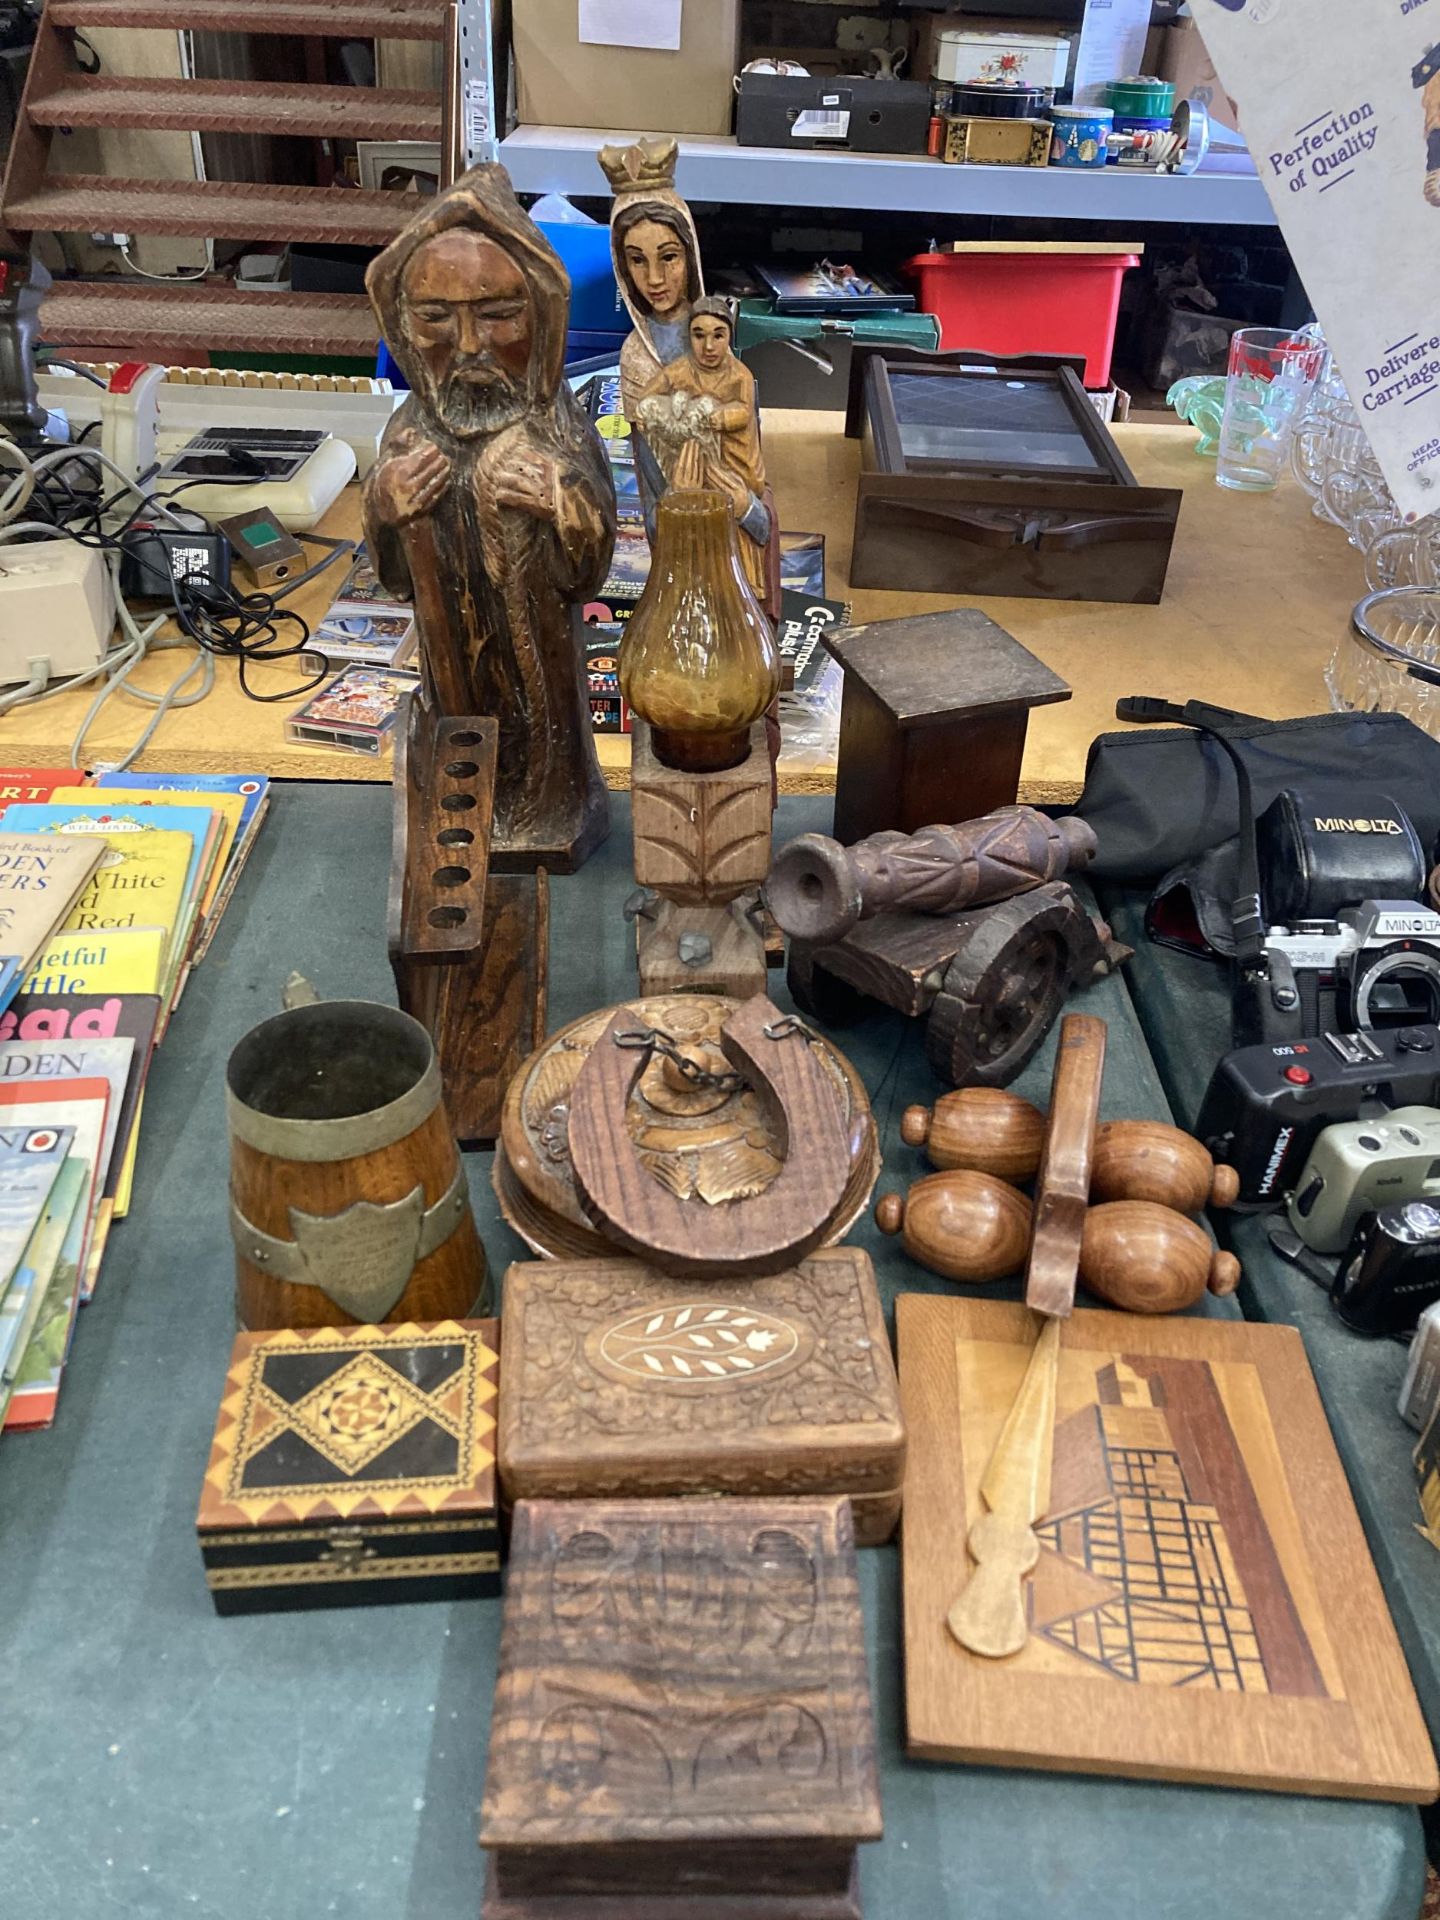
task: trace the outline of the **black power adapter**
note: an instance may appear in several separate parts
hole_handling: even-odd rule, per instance
[[[125,536],[120,575],[120,590],[126,599],[173,600],[175,588],[185,583],[203,592],[222,591],[230,582],[230,547],[222,535],[208,528],[191,530],[142,521],[134,523]]]

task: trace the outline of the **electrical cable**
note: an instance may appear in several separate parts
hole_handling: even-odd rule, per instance
[[[147,280],[169,284],[189,284],[202,280],[215,271],[214,241],[210,239],[205,240],[206,254],[205,264],[192,271],[184,271],[167,274],[158,273],[145,269],[132,256],[128,235],[119,248],[122,257],[133,272]]]
[[[123,561],[150,529],[136,527],[142,515],[159,518],[180,532],[210,525],[202,514],[182,514],[125,473],[98,449],[77,444],[56,446],[33,459],[12,442],[0,441],[0,461],[8,455],[19,471],[0,497],[0,541],[66,538],[105,555],[123,638],[93,668],[42,687],[29,683],[0,696],[0,714],[101,681],[71,745],[71,765],[81,766],[84,740],[103,706],[118,690],[157,709],[118,766],[123,770],[141,753],[168,711],[198,703],[214,688],[216,656],[236,659],[241,692],[261,705],[295,699],[315,688],[331,670],[331,663],[309,646],[310,630],[303,617],[277,603],[355,548],[355,542],[307,532],[297,537],[325,549],[324,556],[276,592],[243,594],[192,576],[170,577],[171,605],[140,627],[119,588]],[[150,651],[190,644],[196,655],[164,691],[154,692],[133,684],[130,674]],[[256,693],[247,676],[248,665],[292,659],[314,664],[311,676],[299,686],[271,694]],[[119,489],[105,494],[99,483],[107,474],[119,482]],[[180,630],[178,637],[161,634],[171,619]],[[27,508],[46,517],[16,518]],[[238,475],[231,484],[254,485],[254,481]],[[114,520],[129,499],[129,510]]]
[[[86,365],[68,358],[50,355],[37,358],[37,371],[47,371],[53,368],[58,368],[108,391],[108,382]]]

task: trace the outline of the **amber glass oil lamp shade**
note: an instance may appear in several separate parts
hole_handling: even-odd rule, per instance
[[[747,756],[750,728],[775,699],[780,683],[779,657],[771,628],[746,579],[738,550],[736,525],[727,496],[714,490],[672,490],[660,499],[650,576],[621,643],[619,673],[621,692],[631,709],[651,725],[653,750],[663,765],[691,772],[717,771],[740,765]]]

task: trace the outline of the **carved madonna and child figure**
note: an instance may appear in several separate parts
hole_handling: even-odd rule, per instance
[[[778,523],[761,452],[755,381],[733,353],[734,316],[728,301],[705,297],[697,234],[689,208],[673,189],[677,144],[672,140],[604,148],[599,159],[615,194],[611,218],[612,255],[618,286],[635,326],[620,355],[622,403],[635,431],[636,462],[647,526],[653,543],[657,500],[670,489],[717,488],[729,499],[739,534],[739,550],[747,578],[772,621],[779,612]]]

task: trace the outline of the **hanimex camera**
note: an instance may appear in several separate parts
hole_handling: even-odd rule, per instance
[[[1215,1070],[1193,1130],[1217,1160],[1234,1166],[1241,1179],[1240,1205],[1256,1208],[1276,1205],[1295,1184],[1318,1137],[1326,1127],[1372,1115],[1388,1119],[1387,1108],[1440,1105],[1440,1027],[1430,1024],[1349,1034],[1329,1033],[1285,1043],[1240,1049],[1226,1056]]]
[[[1331,1297],[1340,1318],[1349,1326],[1369,1334],[1402,1336],[1416,1328],[1421,1313],[1440,1297],[1440,1208],[1425,1201],[1414,1200],[1383,1208],[1359,1221],[1336,1276]]]
[[[1315,1252],[1338,1253],[1345,1249],[1363,1215],[1401,1202],[1440,1199],[1440,1112],[1425,1106],[1400,1108],[1382,1117],[1329,1126],[1319,1135],[1287,1205],[1293,1231]]]

